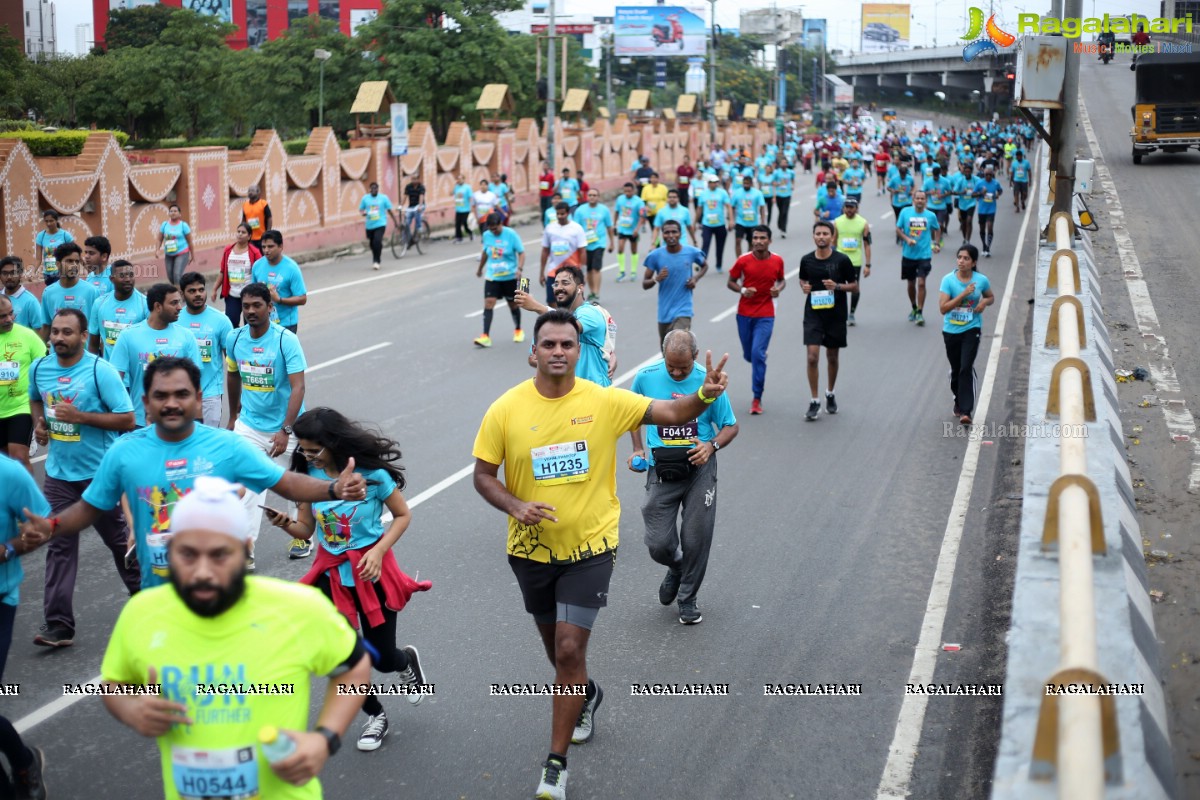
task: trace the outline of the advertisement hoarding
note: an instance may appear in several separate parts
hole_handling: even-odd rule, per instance
[[[408,151],[408,140],[409,136],[407,103],[391,103],[390,108],[391,130],[391,155],[395,157],[406,155]]]
[[[700,7],[660,6],[619,6],[615,8],[614,20],[615,56],[704,56],[706,52],[706,26],[704,20],[704,9]]]
[[[825,19],[817,19],[805,18],[803,21],[803,48],[808,49],[821,51],[825,49],[827,38],[827,25]]]
[[[906,50],[910,48],[910,32],[911,6],[907,4],[895,4],[863,3],[862,8],[862,29],[861,52],[886,52],[898,50]]]

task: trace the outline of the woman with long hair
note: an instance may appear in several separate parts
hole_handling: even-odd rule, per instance
[[[251,267],[262,255],[261,251],[251,243],[252,231],[247,222],[240,222],[236,229],[235,242],[226,247],[222,256],[220,268],[220,282],[214,284],[212,298],[214,302],[220,297],[224,298],[226,315],[236,329],[242,324],[241,303],[241,292],[243,287],[251,282]]]
[[[332,409],[320,406],[301,415],[293,425],[298,444],[292,459],[291,470],[321,478],[336,479],[353,458],[355,471],[367,478],[368,496],[362,501],[333,500],[298,504],[298,519],[293,520],[274,510],[267,510],[273,524],[292,537],[307,540],[316,534],[320,548],[310,571],[300,580],[323,591],[366,641],[377,671],[396,674],[399,683],[409,688],[408,701],[414,705],[421,701],[421,687],[426,683],[415,646],[396,647],[396,618],[414,592],[431,589],[431,581],[417,582],[401,571],[391,550],[408,528],[413,516],[402,493],[405,483],[397,442],[365,428]],[[369,716],[356,745],[360,751],[378,750],[388,731],[388,720],[380,700],[373,694],[367,696],[362,709]],[[393,517],[385,529],[382,517],[385,510]]]
[[[956,255],[957,268],[942,279],[939,291],[939,309],[944,316],[943,336],[950,367],[950,387],[955,399],[953,412],[961,424],[971,425],[977,391],[974,363],[980,344],[982,328],[981,312],[994,301],[989,279],[977,271],[978,249],[968,242],[959,248]]]
[[[168,205],[169,220],[161,224],[155,253],[157,257],[163,257],[165,252],[166,279],[172,284],[178,286],[190,260],[192,251],[192,232],[188,223],[182,219],[180,207],[175,202]]]
[[[62,244],[73,242],[74,238],[69,232],[60,227],[60,216],[54,209],[47,209],[43,214],[44,230],[38,232],[35,238],[35,256],[37,261],[42,267],[42,276],[46,286],[58,282],[60,275],[59,267],[54,256],[56,248]]]

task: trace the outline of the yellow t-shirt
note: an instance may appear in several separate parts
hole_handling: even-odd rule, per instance
[[[352,653],[357,636],[330,601],[314,588],[267,577],[247,577],[245,595],[232,609],[214,618],[202,618],[189,610],[171,585],[142,590],[127,603],[117,621],[102,663],[103,680],[138,685],[148,682],[149,667],[154,666],[165,699],[186,704],[192,726],[176,725],[159,740],[166,800],[204,796],[299,800],[322,797],[318,779],[298,788],[277,778],[257,747],[259,730],[266,724],[300,732],[308,729],[311,676],[327,676]],[[294,694],[274,694],[285,686],[294,686]],[[235,693],[249,687],[265,693]]]
[[[647,204],[647,217],[652,220],[655,214],[660,209],[667,203],[669,189],[665,184],[660,182],[657,186],[651,184],[647,184],[642,187],[640,195],[642,200]]]
[[[509,517],[507,553],[542,563],[570,563],[616,549],[621,505],[616,494],[616,455],[618,438],[639,426],[651,400],[623,389],[604,388],[588,380],[577,378],[573,390],[563,398],[547,399],[538,392],[531,378],[508,391],[492,404],[482,421],[473,449],[474,457],[504,467],[504,481],[509,492],[524,502],[537,501],[556,507],[557,523],[546,520],[530,528]]]

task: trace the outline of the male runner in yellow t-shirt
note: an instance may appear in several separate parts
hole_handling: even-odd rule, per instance
[[[474,486],[487,502],[509,515],[507,553],[524,598],[525,608],[532,615],[556,674],[550,757],[544,763],[536,798],[565,799],[567,747],[591,740],[594,714],[604,695],[587,673],[586,651],[591,629],[601,607],[605,606],[617,547],[620,511],[615,474],[617,441],[641,424],[678,425],[694,421],[724,390],[729,378],[723,371],[728,354],[714,368],[708,352],[705,382],[697,393],[669,401],[653,400],[622,389],[606,388],[574,376],[579,354],[580,324],[568,310],[554,309],[539,316],[534,329],[537,376],[509,390],[490,406],[474,443]],[[501,463],[505,468],[504,483],[497,478]]]

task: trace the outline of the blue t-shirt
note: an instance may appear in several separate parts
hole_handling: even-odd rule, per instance
[[[200,314],[192,314],[186,308],[180,315],[178,324],[189,330],[196,339],[199,352],[202,387],[202,395],[206,398],[223,396],[225,385],[225,366],[224,355],[228,334],[234,329],[228,317],[210,306],[206,306]]]
[[[543,215],[543,226],[545,227],[556,221],[557,217],[557,210],[553,207],[551,207],[546,209]]]
[[[301,270],[294,260],[284,254],[277,265],[272,265],[265,256],[257,260],[251,268],[251,282],[261,282],[275,287],[280,298],[296,297],[308,294]],[[298,324],[299,306],[283,305],[276,303],[273,307],[272,321],[284,326],[294,326]]]
[[[271,325],[261,338],[255,339],[248,325],[228,332],[225,341],[225,369],[239,374],[241,385],[240,420],[254,430],[273,433],[280,430],[284,424],[291,393],[290,375],[304,372],[307,368],[305,357],[296,335],[279,325]],[[298,415],[305,411],[302,403]]]
[[[30,474],[23,465],[0,452],[0,485],[5,488],[0,497],[0,541],[7,542],[18,537],[18,524],[26,519],[22,509],[27,508],[39,516],[49,517],[51,513],[50,506]],[[0,564],[0,602],[12,606],[17,606],[19,601],[19,587],[23,579],[22,558],[13,557]]]
[[[133,404],[137,425],[142,426],[146,424],[144,401],[143,375],[146,365],[163,356],[189,358],[200,368],[200,354],[194,337],[187,330],[176,323],[170,324],[163,330],[152,329],[147,320],[133,325],[121,332],[110,358],[112,365],[120,372]]]
[[[757,183],[764,197],[774,197],[775,193],[774,180],[774,173],[767,173],[765,169],[761,169],[758,173],[757,179]]]
[[[982,327],[982,317],[973,310],[985,292],[990,291],[990,280],[983,274],[976,272],[972,280],[964,284],[957,276],[956,270],[943,277],[940,285],[939,292],[947,294],[952,300],[964,291],[969,283],[974,282],[977,288],[958,306],[945,315],[943,321],[943,331],[947,333],[961,333],[965,331]]]
[[[923,179],[923,187],[932,177],[932,171],[937,166],[936,162],[930,161],[925,161],[920,164],[920,168]]]
[[[360,501],[329,500],[311,503],[315,523],[314,538],[324,550],[336,555],[351,550],[360,550],[371,547],[381,539],[385,530],[382,520],[387,500],[397,488],[396,482],[386,470],[379,469],[371,471],[355,470],[367,480],[376,483],[368,484],[366,498]],[[350,561],[341,563],[338,570],[342,585],[355,587],[355,577]],[[310,476],[325,481],[329,480],[324,470],[310,465],[307,470]]]
[[[603,355],[603,347],[607,337],[609,318],[596,306],[585,301],[573,313],[583,329],[580,339],[580,350],[575,376],[589,380],[601,386],[606,387],[612,385],[608,373],[608,364]]]
[[[79,279],[73,287],[69,288],[64,287],[62,281],[57,282],[48,286],[43,290],[42,299],[42,310],[47,325],[53,320],[54,316],[60,308],[69,308],[81,310],[86,317],[90,312],[98,296],[94,286]]]
[[[67,231],[60,228],[53,236],[44,230],[40,231],[35,238],[35,244],[43,248],[43,275],[52,277],[59,274],[58,265],[53,253],[57,247],[65,243],[73,242],[75,238]]]
[[[387,212],[393,209],[393,204],[388,196],[380,194],[375,195],[367,194],[360,200],[359,211],[366,211],[365,229],[369,231],[387,226]]]
[[[98,298],[115,290],[111,280],[111,267],[107,267],[102,273],[90,273],[83,279],[95,288]]]
[[[794,170],[790,168],[775,169],[774,175],[775,193],[777,197],[789,197],[792,195],[795,176]]]
[[[18,294],[12,296],[5,294],[13,305],[16,323],[37,332],[40,328],[48,323],[44,316],[44,312],[40,300],[29,290],[21,287]]]
[[[661,228],[666,221],[673,220],[679,223],[681,227],[681,233],[685,234],[692,221],[691,210],[680,204],[673,208],[669,205],[663,206],[656,214],[653,222],[654,228]]]
[[[503,209],[508,209],[509,205],[508,196],[510,189],[506,183],[502,182],[500,183],[489,183],[489,191],[493,192],[497,197],[499,201],[499,206]]]
[[[610,211],[607,206],[598,203],[593,207],[589,202],[578,206],[575,210],[572,217],[575,222],[579,223],[585,232],[588,250],[590,251],[606,247],[608,243],[608,229],[613,226],[613,219]]]
[[[842,178],[844,190],[846,195],[861,196],[866,175],[865,170],[861,167],[851,167],[842,173]]]
[[[557,187],[563,201],[573,206],[579,202],[580,183],[575,179],[571,178],[560,180]]]
[[[752,188],[747,190],[743,187],[739,187],[732,193],[732,200],[735,211],[735,220],[736,224],[747,227],[751,227],[760,224],[761,219],[759,209],[766,205],[764,196],[758,188]]]
[[[615,200],[615,209],[616,227],[618,234],[629,236],[635,234],[645,212],[645,203],[639,196],[627,197],[622,194]]]
[[[834,196],[830,196],[827,190],[823,190],[817,194],[816,207],[821,219],[831,221],[835,219],[843,213],[845,197],[840,191],[837,191]]]
[[[1003,192],[1003,188],[999,182],[993,178],[990,182],[986,179],[979,181],[977,188],[983,191],[983,195],[978,198],[978,211],[979,215],[995,214],[997,207],[996,201]]]
[[[927,209],[918,213],[913,206],[908,206],[901,210],[896,227],[917,240],[915,245],[904,242],[902,248],[902,257],[915,260],[932,259],[932,250],[933,232],[940,227],[936,215]]]
[[[693,439],[712,441],[720,429],[737,424],[727,393],[723,393],[694,420],[677,426],[646,425],[647,460],[654,465],[653,447],[694,447]],[[668,372],[664,361],[660,359],[638,371],[631,385],[631,391],[650,398],[668,400],[695,394],[703,385],[706,374],[704,367],[695,363],[692,372],[681,381],[674,381]]]
[[[148,318],[149,312],[145,296],[135,288],[127,299],[121,301],[112,293],[105,294],[96,300],[88,317],[88,326],[89,334],[99,336],[101,340],[103,357],[111,361],[113,349],[121,333],[127,328]]]
[[[911,195],[914,187],[914,181],[911,173],[902,178],[898,172],[887,181],[887,188],[890,190],[899,190],[891,197],[891,205],[899,207],[911,205],[912,201]]]
[[[64,481],[89,481],[95,473],[105,452],[118,438],[118,433],[83,424],[59,422],[56,418],[56,407],[67,403],[81,411],[91,413],[125,413],[133,411],[133,405],[117,370],[95,354],[84,352],[79,362],[69,367],[60,366],[58,355],[52,354],[41,358],[31,366],[29,392],[31,400],[42,401],[50,442],[45,472],[48,476]]]
[[[686,286],[688,279],[706,263],[703,251],[697,248],[681,244],[679,253],[671,253],[665,246],[657,248],[647,255],[644,264],[648,272],[657,272],[666,267],[668,276],[658,284],[658,322],[664,324],[673,322],[676,318],[693,316],[693,290]]]
[[[95,508],[105,510],[117,507],[122,494],[127,495],[133,517],[131,524],[135,538],[138,561],[141,566],[141,588],[146,589],[168,582],[167,543],[169,539],[171,515],[177,502],[191,491],[197,477],[211,475],[241,484],[251,491],[260,492],[277,484],[283,475],[284,469],[270,460],[263,450],[231,431],[195,424],[190,436],[180,442],[169,442],[159,438],[156,425],[132,432],[119,438],[105,454],[92,482],[81,496],[84,501]]]
[[[941,210],[945,208],[947,199],[951,190],[951,181],[943,175],[935,179],[931,176],[922,186],[927,195],[928,199],[928,207],[932,210]]]
[[[705,189],[697,193],[696,198],[700,205],[701,224],[708,227],[724,227],[727,222],[727,216],[726,209],[732,206],[732,200],[728,192],[723,188]]]
[[[482,236],[483,252],[487,254],[484,276],[487,281],[516,281],[519,261],[518,254],[524,253],[524,244],[512,228],[502,227],[501,233],[497,235],[486,229]]]
[[[952,185],[952,190],[956,197],[959,210],[972,210],[976,204],[974,193],[978,188],[979,178],[973,176],[969,179],[960,172],[955,174],[951,179]]]
[[[1029,161],[1023,159],[1021,160],[1013,159],[1010,169],[1011,179],[1013,183],[1028,183],[1031,174],[1032,166]]]
[[[473,193],[472,189],[469,185],[465,184],[455,186],[453,194],[455,203],[455,211],[458,213],[465,213],[471,211],[471,201]]]
[[[166,256],[173,256],[181,254],[189,250],[186,236],[192,232],[187,222],[181,220],[179,223],[163,222],[160,229],[163,236],[163,249]]]

